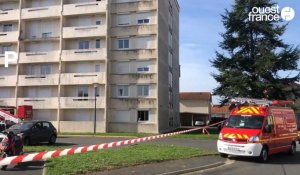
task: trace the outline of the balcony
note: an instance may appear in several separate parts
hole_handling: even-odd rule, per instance
[[[106,48],[102,48],[104,49],[95,49],[77,50],[63,50],[62,53],[61,57],[62,61],[93,61],[98,60],[96,61],[102,60],[106,60],[107,58],[107,53]]]
[[[63,38],[74,38],[81,37],[79,38],[90,37],[97,37],[106,36],[106,25],[96,25],[94,26],[90,26],[72,27],[64,27],[63,30]]]
[[[56,97],[47,97],[43,98],[18,98],[18,105],[32,105],[33,107],[33,109],[57,109],[58,107],[58,98]]]
[[[60,105],[61,109],[94,109],[95,107],[95,101],[94,97],[61,97],[60,100]],[[105,108],[105,102],[106,104],[105,98],[101,97],[97,97],[97,108]]]
[[[124,59],[126,60],[131,59],[135,58],[133,59],[153,59],[158,58],[158,53],[156,49],[137,49],[133,50],[112,50],[110,58],[113,60],[119,60]]]
[[[57,74],[52,74],[48,75],[19,75],[19,86],[37,86],[54,85],[58,85],[59,75]]]
[[[148,35],[157,34],[158,30],[157,25],[153,24],[154,25],[139,25],[129,26],[115,27],[111,29],[111,34],[113,37],[116,36],[125,36],[142,35]]]
[[[21,35],[20,40],[26,42],[31,42],[48,41],[57,41],[57,43],[60,39],[60,33],[54,33],[48,32],[50,33],[35,33],[37,34],[33,36],[25,35],[26,34]]]
[[[158,4],[157,0],[152,0],[150,1],[141,1],[137,2],[123,3],[115,3],[111,5],[111,12],[114,13],[123,13],[130,12],[143,11],[147,11],[156,10],[158,8],[157,5]]]
[[[5,76],[1,76],[0,74],[0,87],[9,86],[16,86],[17,80],[17,76],[13,75]]]
[[[67,4],[63,6],[63,15],[67,16],[68,15],[74,15],[91,14],[97,14],[101,13],[105,14],[106,12],[107,5],[107,1],[100,1],[98,2],[89,2],[83,3],[71,4]]]
[[[16,99],[14,98],[0,98],[0,106],[16,106]]]
[[[157,108],[157,104],[156,99],[152,98],[112,98],[110,101],[110,106],[113,108],[135,108],[133,109],[140,108],[148,109],[153,108]]]
[[[59,62],[60,52],[58,51],[55,51],[51,52],[24,52],[20,53],[19,59],[19,63],[38,63],[55,62]]]
[[[71,73],[61,74],[61,80],[60,84],[63,85],[76,85],[85,84],[83,85],[95,83],[105,84],[106,82],[106,75],[105,73],[101,73],[95,72],[97,73]]]
[[[155,73],[149,73],[145,74],[132,74],[116,75],[112,75],[111,74],[110,83],[115,84],[137,84],[153,84],[157,83],[157,77]]]
[[[19,20],[19,16],[20,16],[19,10],[15,10],[3,11],[0,10],[0,22],[7,21],[15,21]]]
[[[19,32],[17,31],[13,31],[9,32],[0,32],[0,43],[5,43],[18,42],[19,36]]]
[[[22,9],[22,19],[28,19],[41,18],[45,18],[60,17],[61,13],[61,6],[49,6],[47,7],[40,7],[34,8]]]

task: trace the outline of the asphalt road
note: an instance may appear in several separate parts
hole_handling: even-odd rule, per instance
[[[188,175],[240,175],[238,174],[247,175],[255,175],[253,174],[262,175],[295,175],[300,174],[300,146],[298,143],[297,148],[297,154],[293,156],[291,156],[286,153],[282,153],[270,156],[270,159],[268,163],[260,163],[250,158],[238,158],[236,157],[228,158],[234,162],[234,163],[217,168],[210,170],[202,171],[191,173],[185,174]]]

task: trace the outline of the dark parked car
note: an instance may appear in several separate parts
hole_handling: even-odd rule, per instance
[[[22,136],[23,140],[25,145],[29,145],[33,143],[48,142],[53,145],[56,141],[57,135],[57,131],[55,127],[50,122],[46,121],[25,121],[27,122],[22,122],[12,126],[8,129],[8,132],[12,132],[19,135],[20,136]]]

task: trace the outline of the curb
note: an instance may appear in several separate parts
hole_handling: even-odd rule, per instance
[[[218,167],[227,164],[224,162],[215,162],[217,163],[202,166],[194,168],[186,169],[177,171],[164,173],[158,175],[180,175],[182,174],[194,172],[204,170]]]
[[[42,175],[46,175],[46,168],[44,164]],[[46,165],[46,162],[45,163]]]

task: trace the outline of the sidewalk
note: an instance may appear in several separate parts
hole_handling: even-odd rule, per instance
[[[187,159],[176,160],[163,162],[159,163],[155,163],[130,167],[123,168],[114,170],[95,173],[91,173],[88,175],[135,175],[163,175],[161,174],[168,175],[172,175],[185,173],[202,170],[203,169],[215,167],[222,165],[223,165],[226,160],[218,156],[206,156],[202,157],[198,157]],[[204,167],[211,165],[212,165],[212,167]]]

